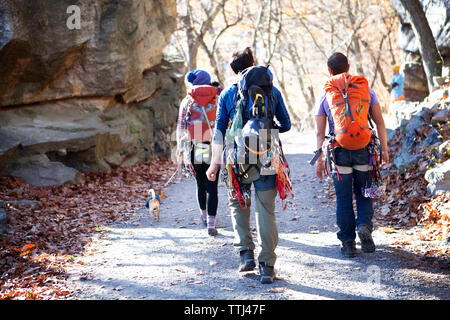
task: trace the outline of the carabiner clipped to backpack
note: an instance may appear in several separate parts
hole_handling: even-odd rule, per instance
[[[265,101],[263,95],[260,93],[256,93],[253,103],[252,108],[252,113],[253,117],[258,118],[265,114]]]

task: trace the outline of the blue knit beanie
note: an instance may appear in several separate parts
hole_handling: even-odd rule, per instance
[[[196,70],[189,72],[186,76],[186,81],[193,85],[209,85],[211,80],[211,78],[208,72],[201,70]]]

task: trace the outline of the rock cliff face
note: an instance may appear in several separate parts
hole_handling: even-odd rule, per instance
[[[65,0],[36,1],[20,0],[0,0],[0,170],[4,174],[17,176],[34,185],[58,185],[63,183],[79,181],[79,172],[104,172],[121,165],[129,165],[158,156],[169,157],[172,134],[175,128],[179,103],[185,92],[183,77],[184,73],[184,62],[174,57],[162,57],[176,24],[176,0],[130,0],[126,1],[88,0],[79,1]],[[73,4],[79,8],[80,28],[71,29],[67,22],[74,14],[67,9]]]
[[[401,3],[399,0],[391,0],[391,3],[396,10],[400,21],[400,26],[398,40],[399,46],[403,51],[403,55],[402,59],[403,63],[402,73],[405,79],[404,90],[405,99],[410,100],[422,100],[429,95],[426,79],[419,52],[418,46],[412,28],[411,24]],[[443,58],[446,66],[443,70],[443,77],[449,76],[450,60],[450,2],[447,0],[420,0],[434,37],[439,51]]]

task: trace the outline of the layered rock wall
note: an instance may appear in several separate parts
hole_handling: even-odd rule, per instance
[[[79,181],[79,172],[105,172],[117,166],[128,165],[147,160],[154,156],[170,157],[171,137],[175,128],[179,103],[185,92],[183,77],[184,73],[184,62],[176,57],[163,57],[163,53],[176,26],[176,0],[128,0],[124,1],[102,0],[0,0],[0,171],[4,174],[17,176],[34,185],[53,185]],[[79,9],[79,29],[70,27],[68,20],[75,14],[67,8],[74,5]]]

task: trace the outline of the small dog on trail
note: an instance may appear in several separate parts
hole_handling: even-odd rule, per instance
[[[153,222],[153,216],[154,214],[158,222],[160,221],[160,196],[155,193],[154,189],[150,189],[148,192],[150,195],[147,200],[145,205],[149,210],[150,220],[151,226]]]

